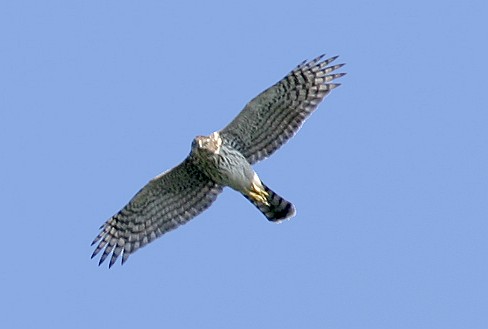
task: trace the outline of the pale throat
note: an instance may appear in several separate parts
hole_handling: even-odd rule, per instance
[[[208,142],[207,143],[206,148],[210,150],[213,153],[217,155],[219,155],[221,150],[222,142],[222,140],[219,133],[217,132],[213,132],[212,134],[207,137],[206,138]]]

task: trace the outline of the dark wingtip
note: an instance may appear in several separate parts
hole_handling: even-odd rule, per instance
[[[313,59],[311,62],[318,62],[327,55],[324,53],[322,53],[322,54]]]
[[[109,268],[111,268],[115,263],[118,257],[118,255],[117,255],[114,253],[113,253],[109,263]]]
[[[108,255],[109,254],[105,251],[107,251],[105,248],[105,250],[101,257],[99,261],[99,265],[100,265],[104,262]]]
[[[130,254],[129,253],[124,251],[123,255],[122,256],[121,265],[124,265],[128,258]]]
[[[328,89],[329,91],[338,87],[342,85],[341,83],[329,83],[328,85],[327,83]]]
[[[339,58],[339,55],[334,55],[336,56],[332,56],[329,60],[329,62],[333,62],[334,61],[338,58]]]
[[[338,73],[334,75],[334,79],[337,79],[342,77],[346,75],[348,73],[344,72],[340,72],[342,73]]]

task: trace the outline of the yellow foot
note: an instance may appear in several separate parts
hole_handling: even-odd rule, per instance
[[[251,187],[251,191],[249,192],[249,196],[254,200],[257,202],[259,202],[269,206],[269,204],[267,200],[269,195],[263,188],[263,187],[253,183]]]

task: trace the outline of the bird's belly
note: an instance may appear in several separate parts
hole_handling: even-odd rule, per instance
[[[251,166],[246,162],[238,161],[233,163],[228,161],[217,161],[214,168],[210,170],[211,172],[211,177],[214,181],[220,185],[224,186],[228,186],[237,191],[242,192],[248,191],[252,183],[252,180],[254,176],[254,172]]]

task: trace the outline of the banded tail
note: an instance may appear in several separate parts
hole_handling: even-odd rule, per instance
[[[265,184],[261,183],[263,189],[251,192],[250,195],[244,195],[247,199],[257,207],[266,217],[269,221],[278,222],[292,217],[296,214],[295,208],[292,203],[289,202],[277,194],[266,186]]]

